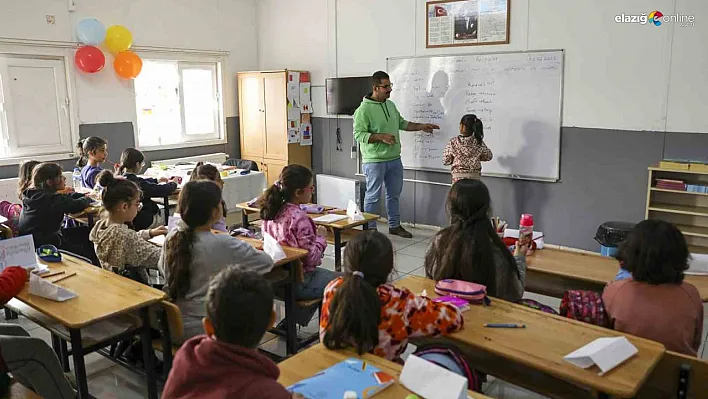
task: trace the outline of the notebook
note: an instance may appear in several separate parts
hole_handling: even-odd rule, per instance
[[[360,359],[354,358],[349,358],[311,377],[301,381],[287,388],[291,392],[301,394],[307,398],[328,399],[342,399],[346,391],[356,391],[359,399],[370,398],[394,383],[395,379],[390,375]]]
[[[349,218],[347,217],[349,216],[345,215],[327,214],[329,215],[324,215],[317,218],[313,219],[314,222],[321,223],[333,223]]]

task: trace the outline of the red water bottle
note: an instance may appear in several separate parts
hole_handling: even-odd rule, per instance
[[[530,255],[532,252],[532,247],[533,231],[534,223],[532,214],[522,214],[519,224],[519,246],[524,244],[528,245],[527,255]]]

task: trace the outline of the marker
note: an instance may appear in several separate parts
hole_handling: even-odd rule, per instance
[[[484,327],[491,328],[526,328],[526,324],[519,324],[499,323],[488,323],[484,324]]]

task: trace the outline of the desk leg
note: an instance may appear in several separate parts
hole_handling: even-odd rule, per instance
[[[93,213],[88,213],[87,215],[88,225],[89,229],[92,229],[94,225],[94,217]]]
[[[249,216],[245,209],[241,209],[242,217],[242,227],[244,228],[248,228],[249,226]]]
[[[74,367],[78,392],[78,397],[82,399],[86,399],[90,398],[88,390],[88,384],[85,366],[83,349],[82,344],[81,331],[78,329],[70,329],[71,342],[72,348],[72,355],[74,363]]]
[[[610,399],[611,396],[610,395],[603,392],[598,392],[598,398],[601,399]]]
[[[297,332],[296,321],[294,316],[296,303],[295,304],[294,286],[297,282],[297,262],[291,262],[289,266],[290,281],[285,285],[285,296],[284,300],[285,304],[286,324],[286,355],[289,356],[297,353]]]
[[[337,272],[341,271],[341,261],[342,263],[341,254],[342,245],[341,238],[341,229],[334,229],[334,238],[335,244],[334,242],[335,260],[335,269]]]
[[[164,210],[164,226],[168,226],[169,222],[169,211],[170,213],[169,206],[169,196],[165,196],[164,198],[163,196]]]
[[[155,367],[152,349],[151,329],[150,325],[149,310],[147,306],[140,309],[140,313],[142,321],[141,338],[143,349],[143,358],[145,369],[145,373],[149,399],[157,399],[157,388],[156,384],[157,376],[155,371]]]

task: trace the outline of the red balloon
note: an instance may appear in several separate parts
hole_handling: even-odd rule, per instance
[[[75,58],[75,64],[80,70],[86,73],[95,73],[101,71],[105,65],[105,56],[101,50],[93,46],[83,46],[76,51]]]

